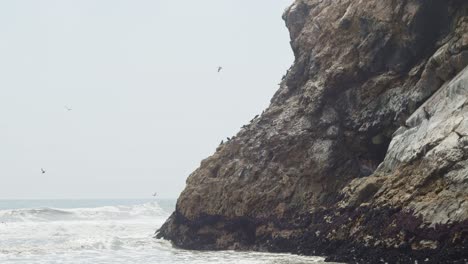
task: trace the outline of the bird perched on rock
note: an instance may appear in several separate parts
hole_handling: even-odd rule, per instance
[[[400,126],[401,126],[405,128],[410,128],[406,123],[406,121],[404,120],[402,120],[399,122]]]
[[[227,141],[230,141],[232,139],[229,137],[227,137]]]
[[[431,117],[431,116],[429,112],[427,111],[426,107],[424,107],[422,108],[424,115],[424,116],[428,121]]]
[[[410,128],[406,123],[407,116],[402,112],[397,113],[394,120],[401,126],[406,128]]]
[[[313,23],[313,24],[315,28],[316,28],[320,31],[322,31],[322,29],[320,25],[316,22]]]
[[[224,144],[224,140],[221,140],[220,144],[218,145],[223,145]]]
[[[219,73],[223,68],[222,66],[218,66],[218,68],[217,72]]]
[[[425,156],[426,156],[427,152],[427,145],[424,145],[422,148],[422,155]]]
[[[260,116],[258,115],[257,115],[252,119],[249,121],[252,122],[257,118]]]

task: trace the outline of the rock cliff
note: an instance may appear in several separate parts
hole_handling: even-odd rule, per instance
[[[175,246],[192,249],[228,249],[255,250],[329,256],[329,260],[363,263],[416,263],[467,263],[468,254],[468,67],[468,0],[297,0],[282,15],[290,32],[295,62],[284,77],[268,108],[229,141],[220,146],[212,156],[202,161],[200,167],[189,176],[186,187],[177,202],[176,210],[160,230],[158,236],[171,240]]]

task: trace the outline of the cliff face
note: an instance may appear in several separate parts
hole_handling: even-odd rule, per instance
[[[212,156],[202,161],[200,167],[189,176],[186,187],[178,200],[176,210],[157,235],[172,240],[175,246],[193,249],[248,249],[330,256],[330,260],[354,262],[407,262],[417,260],[436,263],[455,261],[463,263],[468,256],[468,67],[468,2],[463,0],[339,0],[297,0],[283,15],[290,33],[295,62],[283,79],[280,88],[263,114],[244,127],[232,140],[220,146]]]

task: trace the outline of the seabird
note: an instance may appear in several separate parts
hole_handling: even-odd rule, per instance
[[[41,170],[42,174],[46,173],[46,172],[42,167]]]
[[[426,119],[428,120],[432,117],[431,116],[427,110],[426,111],[426,107],[423,107],[422,109],[424,113]]]
[[[71,108],[70,108],[66,106],[65,105],[65,109],[68,111],[71,111],[73,109]]]
[[[255,119],[259,117],[258,113],[254,118]]]
[[[317,23],[317,21],[313,21],[315,22],[313,23],[315,27],[316,28],[320,31],[322,31],[322,29],[320,25],[320,24]]]
[[[405,120],[401,120],[400,123],[401,126],[408,129],[410,128],[407,124]]]
[[[219,73],[223,68],[224,67],[219,66],[217,72]]]
[[[229,137],[227,137],[227,141],[230,141],[232,139]]]
[[[394,119],[394,121],[395,121],[401,126],[405,128],[411,128],[407,125],[405,116],[403,112],[398,112],[400,113],[397,113]]]
[[[220,145],[223,145],[224,144],[224,140],[221,140]]]
[[[151,196],[156,197],[157,193],[156,192]]]

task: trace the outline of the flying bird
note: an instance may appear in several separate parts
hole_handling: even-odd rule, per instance
[[[219,66],[217,72],[219,73],[223,68],[224,67]]]
[[[42,167],[41,170],[42,174],[46,173],[46,172]]]
[[[151,196],[156,197],[157,193],[156,192]]]
[[[74,109],[67,107],[69,106],[65,106],[65,109],[68,111],[70,111]]]

